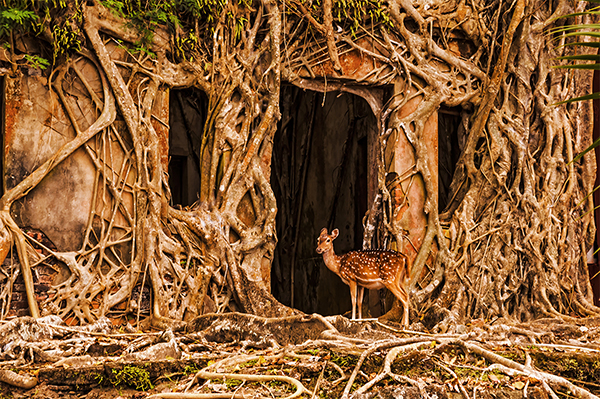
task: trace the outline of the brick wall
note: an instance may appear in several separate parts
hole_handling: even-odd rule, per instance
[[[3,290],[10,290],[10,281],[13,281],[11,299],[8,310],[3,302],[1,310],[3,313],[4,318],[19,316],[26,316],[30,315],[24,281],[20,271],[20,265],[18,257],[13,247],[0,267],[0,284]],[[56,268],[53,264],[52,259],[47,262],[32,266],[32,275],[34,283],[34,289],[37,302],[41,305],[44,301],[48,299],[52,285],[58,273]],[[35,241],[32,241],[38,252],[45,255],[49,254],[43,247],[55,250],[54,246],[41,231],[30,229],[24,229],[25,233]],[[36,241],[43,246],[35,244]]]

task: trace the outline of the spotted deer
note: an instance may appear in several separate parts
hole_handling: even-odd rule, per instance
[[[329,235],[327,229],[323,228],[317,241],[317,253],[322,254],[325,265],[342,279],[342,281],[350,287],[352,306],[352,319],[356,319],[357,296],[358,298],[358,317],[362,319],[362,305],[364,288],[373,289],[380,289],[385,287],[393,293],[398,300],[402,303],[404,312],[402,321],[403,325],[408,325],[409,306],[408,283],[411,265],[409,259],[403,253],[386,250],[362,250],[352,251],[340,256],[335,254],[332,241],[338,236],[339,232],[336,228]]]

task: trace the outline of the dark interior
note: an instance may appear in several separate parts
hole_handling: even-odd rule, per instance
[[[339,229],[340,233],[335,242],[335,249],[338,254],[362,247],[363,228],[362,220],[367,210],[369,192],[369,147],[376,136],[376,120],[367,102],[358,96],[345,93],[330,92],[326,94],[302,90],[292,86],[283,86],[281,93],[281,119],[274,143],[271,183],[278,202],[277,228],[278,240],[271,272],[273,294],[279,301],[308,313],[315,312],[326,315],[341,314],[351,309],[349,289],[339,277],[325,267],[321,256],[316,253],[316,240],[322,228]]]
[[[180,90],[171,90],[170,95],[169,122],[170,129],[169,138],[169,183],[171,191],[173,205],[189,206],[199,199],[200,185],[200,150],[208,106],[208,99],[204,92],[194,88],[188,88]]]
[[[460,107],[448,108],[442,107],[438,113],[438,175],[439,189],[438,187],[439,197],[438,202],[439,208],[439,212],[443,212],[451,199],[450,186],[454,173],[456,165],[460,156],[460,151],[458,139],[461,121]]]

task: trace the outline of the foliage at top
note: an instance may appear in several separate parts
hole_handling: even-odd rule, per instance
[[[331,11],[335,30],[340,31],[349,30],[354,37],[359,31],[361,26],[380,24],[387,28],[393,28],[394,26],[387,9],[386,1],[378,0],[333,0]],[[292,11],[301,17],[307,11],[318,23],[323,23],[323,0],[300,0],[298,1],[286,1]]]
[[[246,17],[237,15],[236,10],[240,8],[250,10],[251,0],[236,0],[232,3],[227,0],[101,0],[99,2],[141,32],[142,40],[134,46],[141,51],[148,51],[148,46],[158,26],[166,26],[175,37],[176,55],[181,58],[193,58],[201,41],[210,38],[216,24],[224,14],[226,22],[238,29],[238,38],[247,21]],[[81,27],[82,17],[82,0],[69,1],[63,0],[5,0],[0,6],[0,44],[13,52],[17,51],[14,42],[17,36],[43,36],[46,40],[50,35],[53,52],[53,60],[80,51],[85,40]]]
[[[26,36],[38,36],[51,39],[53,62],[59,57],[81,49],[83,39],[79,26],[82,20],[80,0],[71,1],[61,0],[4,0],[0,6],[0,44],[14,58],[24,51],[18,44],[18,38]],[[44,68],[50,63],[39,55],[25,54],[22,56],[30,67]]]
[[[243,30],[247,28],[250,13],[257,9],[252,0],[99,0],[99,2],[140,31],[142,39],[133,45],[137,51],[151,53],[148,47],[158,26],[165,27],[173,34],[175,58],[192,61],[197,55],[203,43],[209,43],[217,23],[221,22],[233,29],[236,42],[241,39]],[[81,28],[83,0],[68,1],[64,0],[4,0],[0,6],[0,44],[12,54],[20,54],[14,41],[23,36],[31,36],[40,37],[50,42],[52,50],[52,62],[56,63],[57,59],[80,51],[86,40]],[[389,27],[394,27],[383,0],[334,0],[332,4],[332,14],[336,30],[350,30],[354,36],[365,23],[380,24]],[[322,22],[322,0],[285,1],[293,10],[299,4],[318,21]],[[50,63],[44,59],[35,55],[42,62],[28,63],[30,67],[42,67]],[[50,54],[39,54],[48,58]]]

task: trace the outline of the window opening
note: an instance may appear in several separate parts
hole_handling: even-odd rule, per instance
[[[459,139],[459,134],[461,123],[461,118],[460,107],[448,108],[443,107],[439,109],[438,118],[438,187],[439,192],[438,203],[438,209],[440,213],[443,212],[451,199],[450,187],[455,170],[455,168],[460,156]]]
[[[169,183],[171,191],[173,205],[189,206],[198,200],[200,189],[201,144],[208,107],[208,98],[202,91],[193,88],[178,90],[171,90],[170,94],[169,123],[170,128],[169,139]]]

